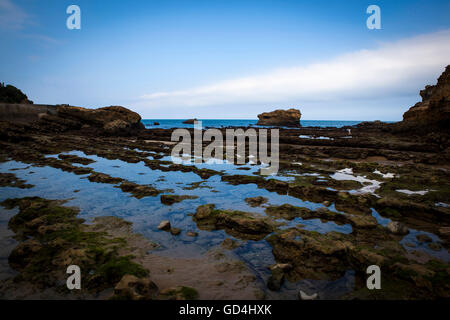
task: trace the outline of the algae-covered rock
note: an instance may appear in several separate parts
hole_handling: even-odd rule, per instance
[[[245,201],[252,207],[257,207],[268,202],[268,198],[260,196],[256,196],[258,197],[253,197],[245,198]]]
[[[194,300],[198,299],[199,295],[196,289],[194,288],[189,287],[185,286],[179,286],[175,287],[172,287],[161,290],[159,298],[165,300]]]
[[[249,239],[258,240],[263,238],[274,230],[274,224],[268,219],[256,216],[256,215],[248,212],[220,210],[216,209],[214,205],[208,204],[210,205],[203,205],[198,207],[194,216],[194,220],[200,229],[210,230],[225,229],[227,233],[236,237],[244,239]]]
[[[185,195],[161,195],[160,200],[162,204],[169,205],[180,202],[187,199],[194,199],[198,198],[197,196]]]
[[[114,288],[114,296],[110,299],[117,300],[152,300],[158,297],[159,293],[159,290],[156,284],[148,278],[138,278],[132,275],[126,274],[122,278],[116,285]]]
[[[48,200],[36,197],[28,197],[17,199],[8,199],[0,204],[8,208],[19,207],[19,213],[12,217],[9,222],[10,229],[16,233],[16,238],[20,241],[9,257],[10,265],[19,273],[15,278],[15,282],[29,282],[31,286],[65,288],[66,268],[70,265],[78,265],[82,271],[83,281],[85,290],[97,292],[113,286],[126,274],[142,277],[148,276],[148,271],[140,265],[133,261],[133,256],[119,254],[118,251],[127,247],[127,241],[122,238],[113,237],[102,231],[93,231],[95,227],[83,224],[83,220],[76,217],[79,209],[63,206],[64,201]]]

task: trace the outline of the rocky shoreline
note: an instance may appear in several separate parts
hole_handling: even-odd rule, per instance
[[[156,198],[153,211],[164,210],[174,225],[166,232],[155,229],[169,245],[197,240],[199,234],[216,236],[199,257],[173,257],[158,253],[158,244],[134,233],[130,223],[118,217],[101,216],[86,224],[78,215],[78,209],[66,206],[63,199],[55,199],[51,193],[44,196],[19,196],[21,190],[33,194],[35,185],[15,171],[1,169],[0,187],[16,196],[3,199],[2,206],[19,211],[7,222],[18,244],[8,255],[9,266],[17,272],[17,276],[0,281],[0,297],[7,299],[40,297],[41,293],[60,298],[113,299],[235,299],[288,298],[289,286],[307,280],[338,281],[350,271],[354,273],[354,289],[334,296],[319,292],[318,298],[367,299],[427,299],[450,298],[450,249],[450,152],[449,143],[450,85],[448,66],[436,85],[426,88],[421,94],[423,100],[406,112],[402,122],[391,124],[372,122],[344,128],[311,128],[280,129],[280,168],[277,176],[264,177],[254,170],[260,163],[251,164],[247,154],[246,164],[226,171],[219,166],[200,166],[174,163],[168,159],[173,145],[171,139],[172,129],[145,129],[138,114],[122,107],[109,107],[92,110],[64,105],[55,106],[45,111],[30,104],[0,104],[0,164],[17,163],[29,166],[32,171],[48,168],[67,173],[95,188],[109,188],[107,192],[121,192],[138,202]],[[78,264],[86,271],[85,289],[78,293],[69,292],[64,286],[65,268],[67,264]],[[116,161],[123,166],[138,166],[143,177],[159,176],[151,182],[121,175],[121,170],[101,172],[100,161],[108,161],[109,169]],[[383,269],[383,290],[368,290],[365,286],[366,268],[374,263]],[[270,248],[271,256],[266,261],[241,250],[252,245]],[[28,111],[17,122],[6,116],[8,108]],[[218,199],[234,191],[236,200],[227,207]],[[189,219],[190,229],[179,228],[176,224]],[[178,207],[184,218],[175,218]],[[321,228],[332,228],[324,233]]]

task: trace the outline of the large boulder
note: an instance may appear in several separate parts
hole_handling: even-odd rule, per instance
[[[121,135],[133,133],[144,128],[141,122],[141,117],[136,113],[126,108],[119,106],[113,106],[94,109],[85,108],[66,105],[56,105],[56,111],[52,114],[47,113],[39,115],[40,125],[48,129],[58,129],[58,131],[77,130],[79,129],[95,131],[100,133]]]
[[[450,118],[450,65],[448,65],[445,70],[438,79],[437,84],[435,85],[427,85],[424,90],[419,91],[423,101],[417,103],[406,112],[404,113],[403,117],[402,126],[414,128],[427,128],[434,131],[436,128],[447,129]]]
[[[24,124],[32,127],[40,131],[60,132],[64,132],[72,130],[80,130],[97,134],[116,135],[128,135],[136,133],[144,128],[140,115],[126,108],[119,106],[112,106],[95,109],[84,108],[67,105],[40,105],[21,103],[0,103],[0,112],[1,120],[11,124]]]
[[[299,127],[301,127],[300,122],[301,114],[299,110],[297,109],[279,110],[281,109],[270,112],[265,112],[258,115],[258,121],[257,125],[274,126]]]
[[[141,127],[141,117],[136,113],[126,108],[119,106],[113,106],[94,109],[90,109],[79,107],[75,107],[67,105],[59,105],[57,108],[57,115],[63,118],[78,121],[84,125],[90,125],[94,127],[98,127],[110,131],[115,129],[119,130],[129,128],[136,128]]]

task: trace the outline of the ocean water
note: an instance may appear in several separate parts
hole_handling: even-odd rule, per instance
[[[202,121],[202,125],[204,128],[209,127],[219,128],[224,127],[245,127],[249,126],[258,127],[266,127],[257,125],[258,120],[254,119],[231,120],[223,119],[198,119]],[[194,126],[191,124],[186,124],[182,123],[187,119],[143,119],[142,122],[146,128],[161,128],[165,129],[176,128],[191,128]],[[335,127],[352,126],[364,121],[338,120],[300,120],[301,125],[304,127]],[[154,125],[154,122],[158,122],[160,125]]]

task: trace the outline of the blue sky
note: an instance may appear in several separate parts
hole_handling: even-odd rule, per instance
[[[303,119],[400,120],[404,111],[419,100],[419,91],[427,84],[432,84],[450,61],[450,1],[223,1],[124,1],[0,0],[0,62],[0,81],[18,86],[36,103],[64,103],[87,107],[122,105],[137,111],[145,118],[203,118],[254,119],[258,113],[276,108],[300,108]],[[76,3],[81,9],[81,30],[67,30],[66,25],[66,7]],[[381,30],[369,30],[366,26],[366,8],[373,3],[381,8]]]

